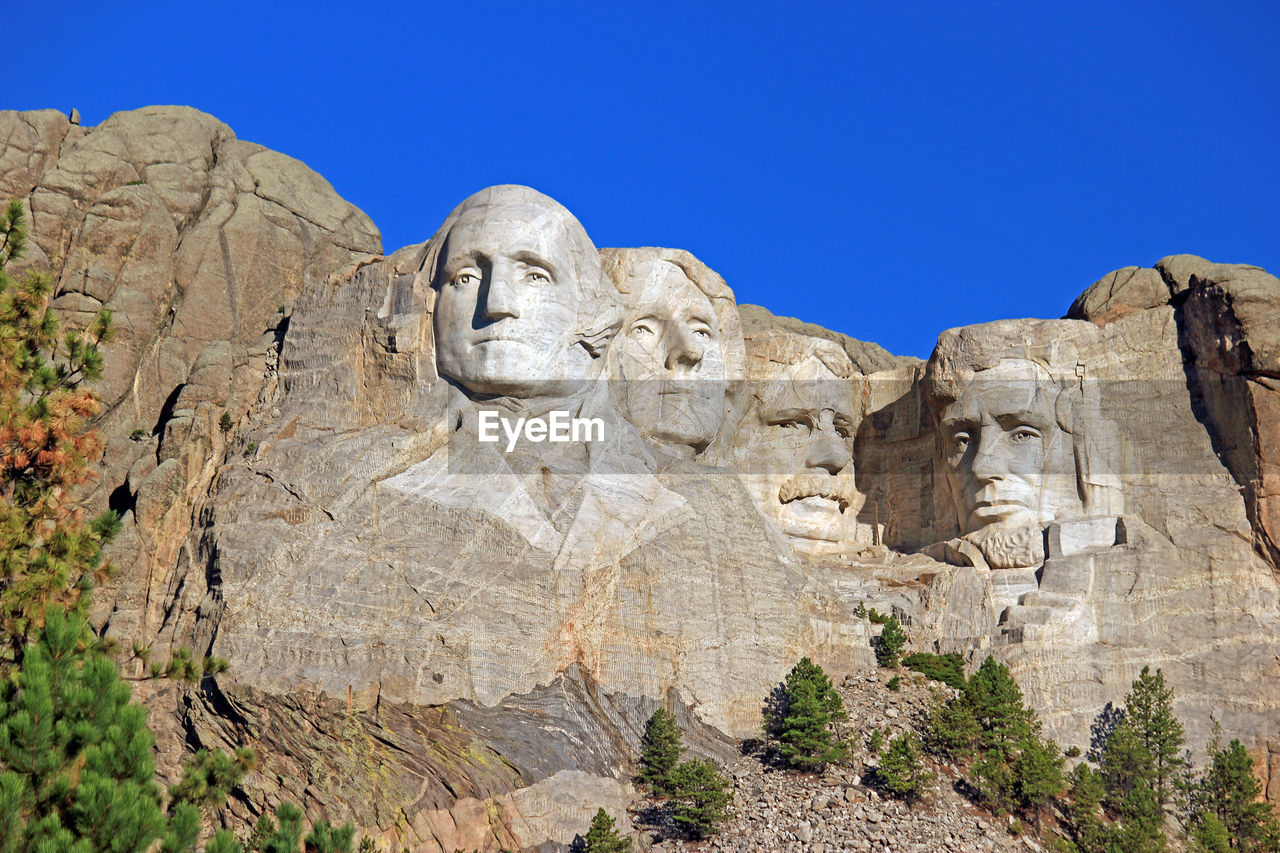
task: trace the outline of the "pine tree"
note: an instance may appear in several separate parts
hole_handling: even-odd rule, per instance
[[[882,759],[876,775],[885,788],[898,797],[913,798],[932,782],[933,776],[927,772],[923,762],[919,738],[914,732],[908,731],[892,740]]]
[[[1210,756],[1211,762],[1200,785],[1201,812],[1195,823],[1202,828],[1209,814],[1216,817],[1225,831],[1232,850],[1250,853],[1280,849],[1280,828],[1271,806],[1259,800],[1261,786],[1253,774],[1254,762],[1238,739],[1233,739],[1227,747],[1221,748],[1215,745]]]
[[[967,683],[962,696],[982,732],[980,739],[985,749],[997,749],[1007,758],[1015,745],[1035,733],[1034,712],[1024,705],[1021,690],[1007,668],[989,655]]]
[[[785,681],[785,709],[779,732],[780,750],[783,758],[794,767],[810,770],[819,768],[831,761],[838,760],[848,754],[845,746],[832,738],[831,724],[846,719],[842,701],[823,669],[805,656],[790,672]]]
[[[616,823],[603,808],[599,808],[591,823],[582,848],[582,853],[624,853],[631,850],[631,839],[619,836],[614,827]]]
[[[982,735],[982,730],[974,716],[972,710],[961,694],[956,700],[946,701],[935,695],[935,701],[926,720],[925,733],[925,744],[930,751],[954,761],[969,757],[979,745]]]
[[[1190,834],[1192,853],[1233,853],[1228,832],[1216,814],[1209,812],[1199,821],[1192,826]]]
[[[648,720],[641,740],[640,781],[650,785],[655,794],[670,793],[670,775],[677,765],[683,750],[681,732],[674,716],[663,708],[658,708]]]
[[[1064,783],[1062,769],[1064,761],[1056,742],[1033,735],[1019,742],[1012,765],[1015,795],[1020,806],[1028,810],[1036,810],[1063,791]]]
[[[720,773],[716,764],[712,760],[695,758],[681,763],[673,772],[671,779],[674,803],[673,818],[692,838],[699,839],[714,833],[716,827],[728,817],[727,807],[733,801],[729,782]]]
[[[1100,808],[1105,795],[1105,787],[1101,778],[1088,764],[1079,763],[1070,774],[1070,804],[1068,810],[1072,840],[1080,853],[1107,853],[1111,848],[1111,836],[1101,817]]]
[[[111,511],[86,521],[75,502],[75,490],[92,477],[89,461],[102,451],[102,438],[87,423],[100,407],[96,395],[81,386],[102,376],[102,358],[99,347],[111,337],[111,312],[101,311],[87,329],[60,332],[58,321],[49,307],[51,284],[48,276],[29,271],[16,281],[5,268],[22,256],[26,242],[23,204],[14,200],[0,217],[0,636],[8,646],[0,656],[0,667],[16,665],[50,602],[84,612],[87,600],[84,596],[109,571],[102,549],[119,530],[119,521]]]
[[[1183,726],[1172,711],[1173,690],[1166,687],[1161,669],[1151,676],[1149,667],[1144,667],[1125,700],[1123,724],[1132,728],[1151,758],[1152,786],[1159,806],[1162,810],[1171,799],[1184,765],[1182,751],[1185,740]]]
[[[1138,782],[1154,777],[1154,763],[1138,732],[1125,721],[1114,730],[1104,745],[1099,760],[1099,769],[1108,793],[1107,802],[1113,808],[1118,810]]]
[[[130,702],[131,692],[108,659],[85,645],[91,636],[81,615],[49,606],[37,641],[27,649],[15,684],[6,683],[0,698],[0,785],[9,818],[0,837],[0,850],[27,850],[49,845],[58,850],[80,844],[95,850],[143,851],[168,830],[159,788],[153,780],[152,738],[145,726],[146,710]],[[178,831],[189,825],[194,809],[188,805],[180,811]],[[174,844],[182,840],[182,831],[175,833]]]
[[[879,666],[887,668],[896,668],[899,664],[900,656],[907,642],[907,637],[896,617],[890,616],[885,622],[877,641],[875,652]]]

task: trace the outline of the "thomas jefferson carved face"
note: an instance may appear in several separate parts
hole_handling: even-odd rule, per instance
[[[1041,527],[1071,507],[1079,507],[1071,437],[1058,424],[1055,407],[1059,389],[1043,368],[1025,359],[1006,359],[990,369],[977,371],[956,400],[943,408],[939,422],[944,467],[963,535],[993,527]]]
[[[595,251],[578,221],[553,201],[524,187],[498,187],[478,193],[460,207],[441,247],[433,284],[438,290],[433,317],[438,372],[474,393],[526,397],[561,392],[575,380],[587,378],[594,357],[582,344],[582,330],[594,301],[589,284],[580,279],[586,263],[595,263]]]
[[[618,398],[622,414],[651,440],[663,445],[687,446],[698,452],[713,440],[723,420],[726,368],[718,319],[709,298],[693,283],[679,266],[668,261],[656,260],[639,263],[630,273],[629,291],[637,295],[612,346],[620,384]]]
[[[850,380],[839,376],[826,363],[835,359],[848,360],[836,346],[821,342],[833,352],[826,358],[806,354],[794,365],[779,365],[773,378],[756,383],[756,397],[733,444],[742,479],[760,511],[776,523],[799,552],[818,553],[833,551],[845,532],[845,513],[853,500],[852,459],[852,437],[855,427]]]

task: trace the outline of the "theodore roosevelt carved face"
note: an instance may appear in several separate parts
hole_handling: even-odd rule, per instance
[[[607,287],[592,243],[579,222],[557,202],[527,187],[499,186],[483,190],[460,204],[429,244],[427,263],[436,295],[432,319],[438,372],[472,394],[523,397],[563,394],[593,373],[594,362],[617,322],[616,295]]]
[[[852,366],[844,350],[829,341],[793,334],[775,333],[747,340],[750,398],[734,443],[734,456],[747,489],[761,512],[775,522],[799,552],[820,553],[834,551],[845,533],[845,515],[853,499],[852,442],[855,426],[850,379]]]

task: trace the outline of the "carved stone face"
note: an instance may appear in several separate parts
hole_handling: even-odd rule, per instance
[[[735,452],[745,485],[762,514],[776,522],[798,551],[816,553],[833,550],[845,533],[844,515],[853,499],[852,458],[852,436],[854,429],[850,380],[840,378],[815,356],[786,369],[765,389],[744,420],[735,442]]]
[[[977,372],[957,399],[942,410],[939,425],[945,471],[963,535],[994,526],[1010,527],[1043,526],[1074,505],[1079,507],[1071,438],[1059,425],[1054,412],[1058,389],[1041,367],[1029,361],[1011,358],[990,369]]]
[[[582,308],[590,303],[578,280],[574,243],[567,229],[581,229],[580,225],[562,212],[528,202],[480,205],[464,211],[448,233],[439,261],[436,284],[438,290],[433,317],[438,372],[475,393],[524,397],[554,393],[587,376],[593,358],[578,342]]]
[[[713,440],[723,421],[726,371],[718,319],[710,300],[676,264],[661,260],[639,263],[631,273],[630,291],[638,296],[626,315],[620,334],[611,343],[620,385],[617,396],[622,414],[649,439],[663,445],[687,446],[699,451]]]

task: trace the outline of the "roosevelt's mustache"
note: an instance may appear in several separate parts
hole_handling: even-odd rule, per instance
[[[854,486],[851,476],[825,473],[805,472],[793,476],[784,482],[779,491],[779,500],[783,504],[809,497],[820,497],[837,501],[841,512],[845,511],[853,501],[854,493]]]

